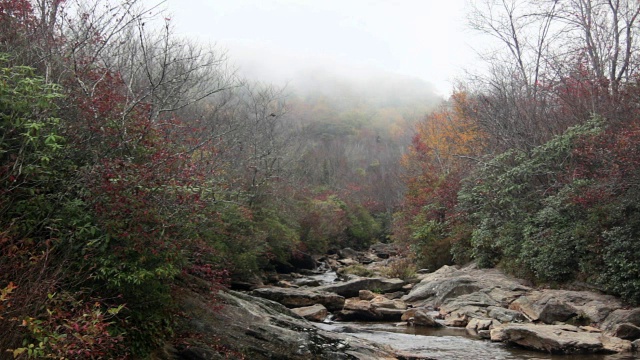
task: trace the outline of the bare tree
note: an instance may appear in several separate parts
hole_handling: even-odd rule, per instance
[[[629,80],[638,70],[638,56],[634,50],[638,48],[639,43],[636,35],[640,10],[640,2],[633,0],[571,0],[560,3],[557,18],[568,25],[572,31],[568,35],[567,43],[576,55],[585,55],[588,59],[593,77],[597,79],[607,79],[613,95],[617,95],[621,82]]]
[[[620,85],[632,79],[638,67],[636,34],[640,3],[633,0],[571,0],[567,1],[549,0],[534,1],[516,0],[483,0],[474,4],[470,17],[471,27],[498,40],[501,46],[483,55],[490,72],[472,78],[470,87],[477,93],[478,99],[476,112],[480,124],[488,134],[492,134],[495,147],[498,151],[513,147],[525,150],[540,144],[573,124],[583,121],[594,112],[606,116],[615,111]]]

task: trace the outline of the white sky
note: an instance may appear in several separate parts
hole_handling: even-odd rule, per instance
[[[172,16],[172,22],[179,34],[213,43],[228,49],[231,60],[242,67],[250,65],[270,73],[266,80],[290,80],[297,70],[320,64],[336,65],[359,69],[374,68],[417,77],[434,84],[440,94],[449,95],[455,77],[463,77],[463,68],[472,67],[476,57],[472,49],[474,33],[466,28],[465,0],[167,0],[163,5]]]

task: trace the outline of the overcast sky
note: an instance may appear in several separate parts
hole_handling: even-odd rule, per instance
[[[266,80],[289,80],[298,70],[321,65],[363,70],[378,69],[417,77],[432,83],[440,94],[449,95],[452,81],[463,74],[463,68],[474,66],[474,33],[466,29],[465,0],[168,0],[162,5],[171,15],[172,21],[178,33],[207,42],[212,42],[228,49],[231,59],[240,66],[254,67],[267,73]]]

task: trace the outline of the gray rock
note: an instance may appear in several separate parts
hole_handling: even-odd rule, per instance
[[[178,303],[185,316],[180,318],[180,328],[196,330],[205,339],[216,339],[216,343],[222,345],[230,354],[239,353],[252,360],[284,359],[298,360],[321,359],[387,359],[396,357],[389,349],[349,335],[324,331],[317,328],[309,322],[295,315],[288,309],[282,305],[269,300],[231,291],[220,292],[217,296],[223,306],[221,310],[212,308],[209,294],[200,294],[189,291],[182,291]],[[205,344],[194,344],[191,351],[182,351],[169,359],[227,359],[219,354],[219,349],[211,349]]]
[[[611,337],[596,333],[582,331],[577,327],[569,325],[547,325],[525,324],[504,324],[494,328],[491,332],[491,340],[496,341],[514,344],[527,348],[540,351],[557,354],[576,354],[629,352],[632,348],[631,342],[627,340]]]
[[[399,279],[375,278],[358,278],[342,283],[327,285],[316,288],[318,291],[335,293],[345,297],[354,297],[358,296],[360,290],[367,290],[384,293],[389,292],[393,292],[401,290],[405,283],[403,280]]]
[[[640,308],[636,308],[632,309],[619,309],[612,311],[602,324],[601,328],[607,333],[611,333],[618,324],[628,323],[638,327],[640,327]]]
[[[553,324],[556,322],[564,322],[577,315],[579,311],[564,299],[556,297],[550,292],[538,292],[531,295],[523,296],[511,303],[509,308],[520,312],[524,314],[533,321],[540,321],[547,324]]]
[[[499,307],[491,306],[487,308],[488,312],[488,317],[498,320],[501,323],[509,323],[514,322],[518,323],[523,322],[527,322],[526,317],[520,312]]]
[[[387,298],[393,300],[402,298],[405,294],[405,292],[403,291],[397,291],[395,292],[388,293],[382,294]]]
[[[326,318],[328,314],[327,308],[320,304],[317,304],[312,306],[295,308],[291,309],[292,312],[310,321],[318,322],[322,322]]]
[[[292,288],[267,287],[265,288],[256,289],[251,292],[251,295],[275,301],[289,308],[302,307],[318,304],[322,304],[328,309],[333,311],[342,309],[345,301],[344,297],[332,293],[298,289]]]
[[[386,308],[376,308],[375,311],[381,315],[384,322],[385,321],[391,321],[396,322],[401,320],[401,316],[402,316],[404,312],[405,311],[400,309]]]
[[[359,299],[364,300],[373,300],[376,296],[372,291],[368,290],[360,290],[358,293],[358,295]]]
[[[350,298],[345,301],[344,308],[336,314],[338,319],[344,321],[383,321],[384,315],[377,311],[370,301],[366,300],[361,300],[358,298]]]
[[[486,319],[474,318],[470,320],[466,326],[466,329],[472,333],[477,333],[480,331],[485,330],[489,330],[495,326],[501,324],[493,319]]]
[[[640,339],[640,327],[634,325],[630,323],[622,323],[616,325],[610,333],[613,336],[628,340],[633,340]]]
[[[509,277],[496,269],[478,269],[472,265],[460,269],[450,266],[444,266],[435,272],[428,274],[417,284],[402,299],[419,307],[428,305],[438,307],[450,300],[458,297],[482,291],[485,295],[477,295],[478,302],[490,302],[487,306],[499,305],[503,306],[530,289],[519,281]]]
[[[338,254],[341,259],[351,259],[356,260],[362,257],[362,253],[357,251],[350,248],[345,248],[338,251]]]
[[[401,300],[397,299],[392,300],[385,298],[387,297],[379,296],[371,300],[371,305],[378,309],[382,308],[400,310],[406,310],[407,306],[405,302]]]
[[[321,285],[321,283],[319,280],[306,278],[302,278],[300,279],[296,279],[294,282],[295,285],[302,287],[316,287]]]
[[[455,313],[465,314],[471,317],[484,317],[487,312],[487,308],[491,306],[496,306],[500,304],[484,292],[477,291],[470,294],[466,294],[455,298],[446,300],[445,303],[440,306],[440,312],[443,316],[447,316],[448,314]]]
[[[447,326],[452,327],[466,327],[470,321],[470,317],[465,314],[453,313],[451,314],[445,318],[444,324]]]
[[[598,324],[605,320],[612,311],[622,306],[619,300],[611,296],[599,294],[587,291],[547,290],[541,290],[539,291],[533,291],[524,296],[520,297],[509,305],[510,309],[519,311],[526,315],[531,321],[540,321],[551,324],[557,321],[566,321],[577,315],[581,317],[583,322]]]
[[[434,317],[430,315],[426,309],[413,308],[404,312],[401,318],[402,321],[405,321],[415,326],[434,327],[442,327],[442,325],[436,321]]]

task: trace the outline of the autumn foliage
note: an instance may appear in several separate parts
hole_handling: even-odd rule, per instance
[[[459,225],[458,214],[456,210],[458,192],[464,177],[469,174],[474,164],[473,160],[483,152],[483,133],[474,122],[469,110],[470,100],[465,92],[457,92],[448,102],[417,124],[411,147],[402,162],[406,170],[405,181],[407,188],[402,211],[396,215],[395,237],[398,241],[407,242],[413,247],[413,252],[422,266],[433,269],[452,261],[451,247],[458,239],[453,230]]]
[[[454,94],[445,108],[430,115],[417,125],[412,145],[404,160],[407,189],[402,209],[395,216],[395,239],[409,245],[422,266],[432,269],[444,264],[474,262],[483,267],[498,266],[515,275],[552,286],[574,281],[590,284],[633,303],[640,303],[640,259],[637,255],[639,231],[638,222],[639,102],[637,60],[632,55],[638,46],[631,29],[640,11],[637,2],[623,2],[625,6],[611,7],[605,2],[588,0],[591,23],[580,18],[564,27],[564,32],[545,37],[560,28],[549,27],[550,23],[566,21],[559,14],[576,15],[574,4],[568,3],[558,8],[553,4],[507,3],[485,2],[491,13],[476,12],[475,27],[501,39],[509,52],[488,60],[491,71],[464,85],[465,92]],[[629,28],[628,36],[614,36],[612,32],[599,32],[595,38],[591,26],[603,29]],[[574,50],[555,62],[550,54],[559,47]],[[514,48],[515,41],[526,39],[538,35],[537,41]],[[604,54],[593,49],[597,44],[609,46]],[[585,33],[589,41],[580,44],[581,37],[564,36]],[[625,42],[627,50],[609,45]],[[526,32],[537,26],[542,32]]]

